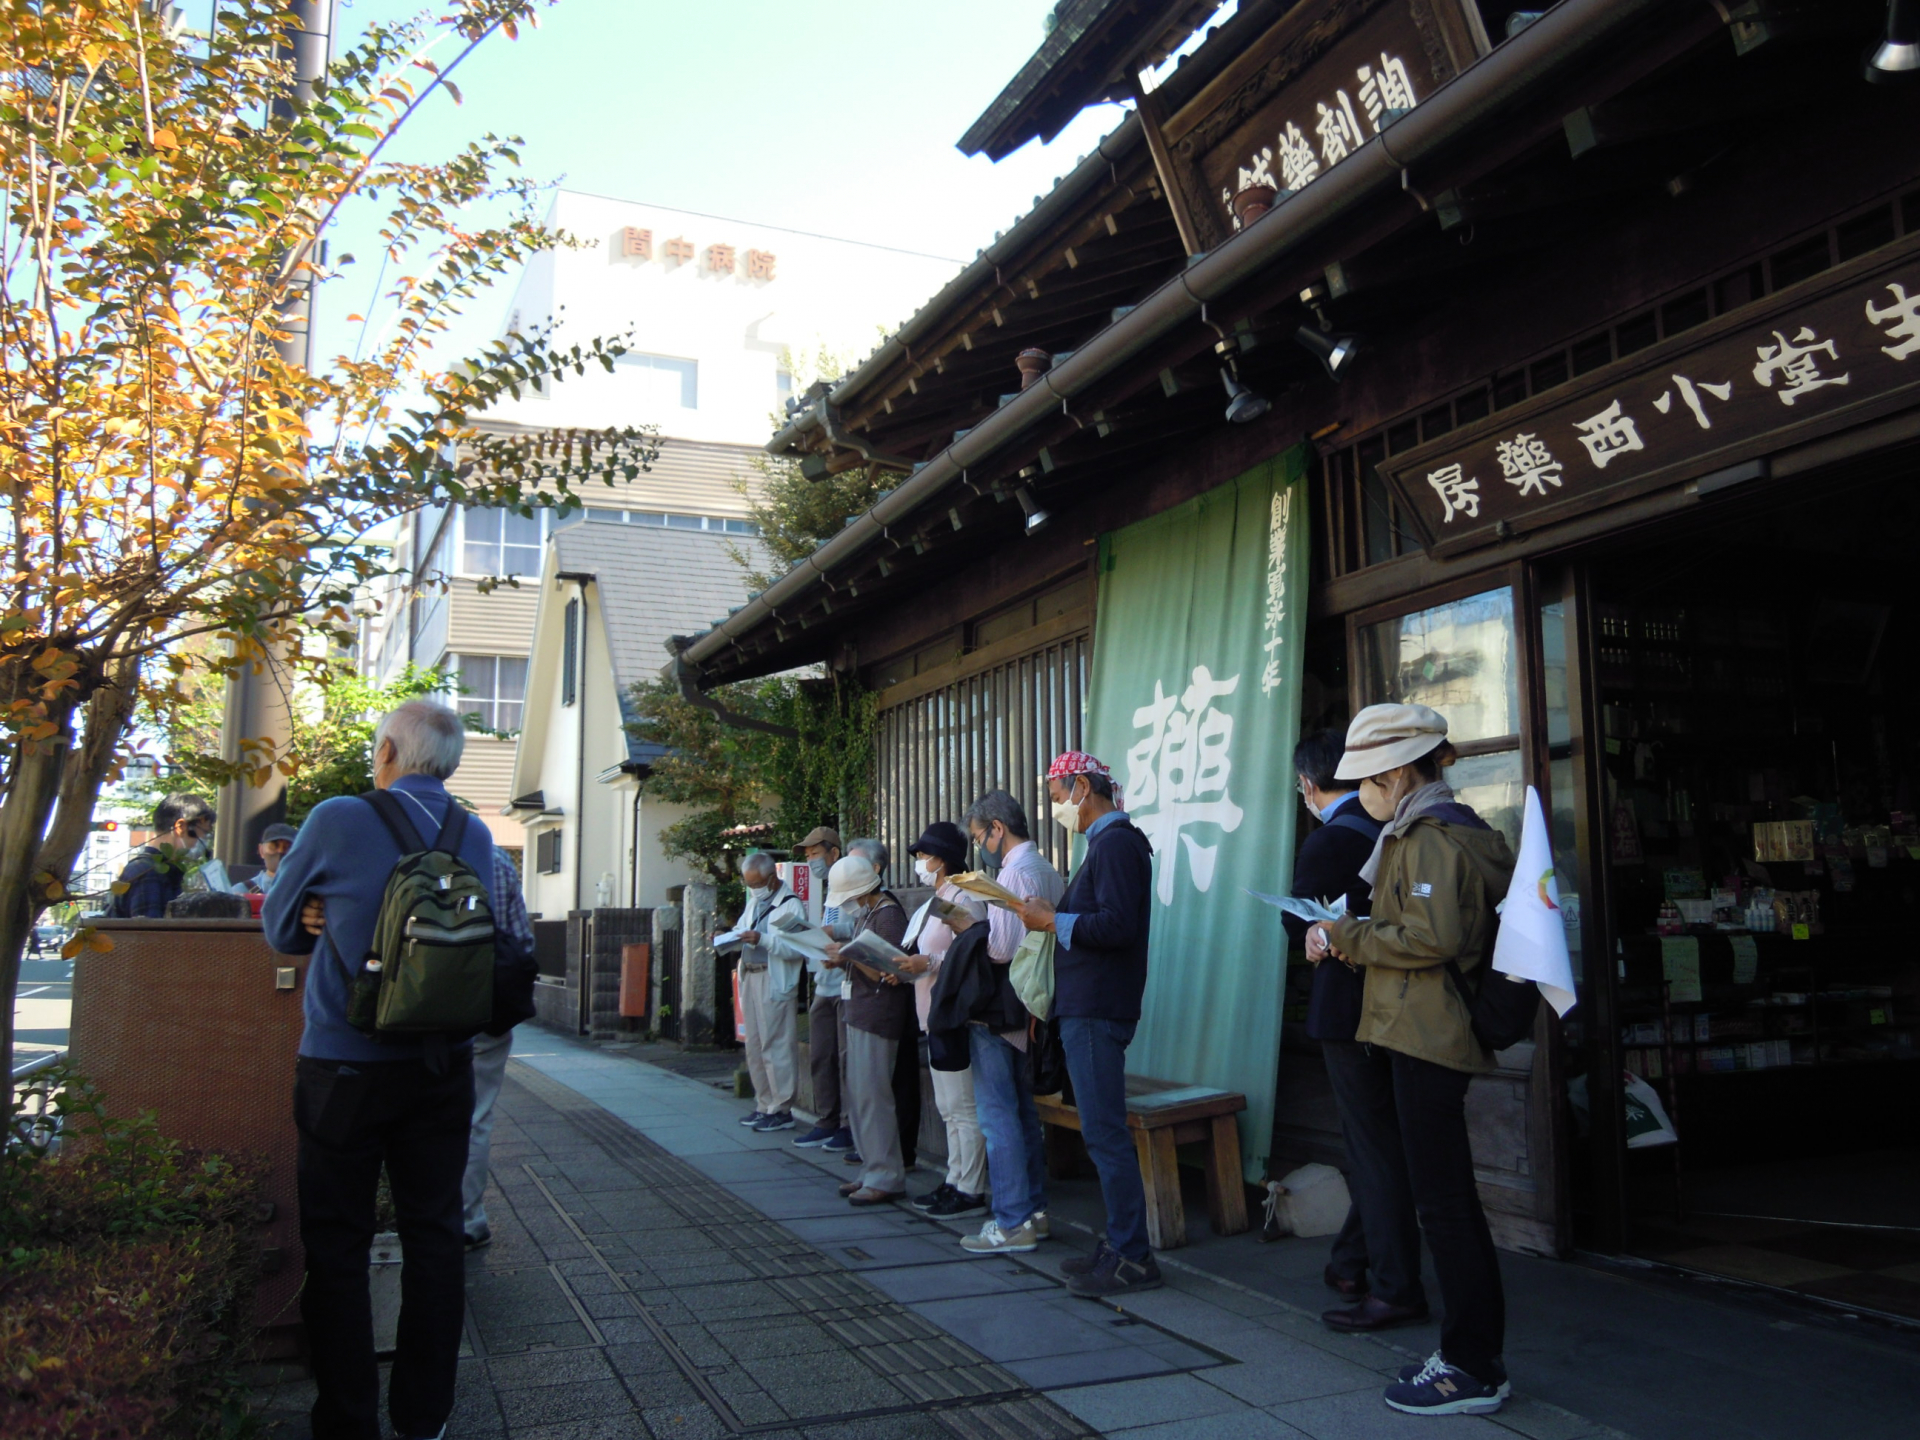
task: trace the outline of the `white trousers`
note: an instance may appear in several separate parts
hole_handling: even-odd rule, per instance
[[[798,995],[791,990],[776,998],[770,995],[767,970],[739,971],[739,985],[748,1069],[758,1111],[769,1115],[791,1112],[796,1094],[797,1060],[796,1016]]]
[[[469,1236],[476,1237],[490,1229],[484,1206],[484,1194],[489,1180],[491,1135],[495,1107],[512,1047],[512,1035],[511,1031],[503,1037],[476,1036],[473,1043],[474,1109],[470,1130],[469,1149],[462,1189],[464,1231]]]
[[[944,1122],[948,1152],[947,1183],[955,1189],[970,1195],[986,1194],[987,1175],[985,1147],[977,1116],[970,1068],[958,1071],[931,1070],[936,1107]]]

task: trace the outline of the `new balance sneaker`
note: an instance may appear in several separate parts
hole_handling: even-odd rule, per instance
[[[794,1128],[796,1123],[790,1112],[779,1112],[765,1115],[753,1128],[756,1133],[770,1133]]]
[[[1097,1241],[1095,1250],[1089,1255],[1075,1255],[1061,1261],[1059,1267],[1062,1274],[1068,1276],[1078,1276],[1090,1274],[1100,1266],[1106,1255],[1110,1252],[1105,1236],[1101,1235]]]
[[[738,1122],[742,1127],[749,1128],[757,1127],[760,1122],[768,1117],[765,1113],[755,1110],[742,1117]]]
[[[923,1212],[930,1212],[947,1198],[953,1187],[944,1182],[935,1189],[914,1199],[911,1203],[913,1209]]]
[[[1109,1246],[1086,1275],[1070,1275],[1066,1282],[1067,1292],[1080,1297],[1097,1299],[1158,1288],[1164,1283],[1156,1261],[1150,1251],[1141,1261],[1130,1260]]]
[[[1510,1381],[1503,1378],[1498,1384],[1488,1384],[1447,1363],[1437,1351],[1421,1366],[1404,1366],[1396,1383],[1386,1388],[1382,1397],[1388,1406],[1403,1413],[1419,1415],[1488,1414],[1499,1411],[1511,1393]]]
[[[805,1134],[794,1139],[791,1143],[797,1147],[806,1148],[818,1148],[826,1145],[837,1132],[833,1130],[816,1124]]]
[[[996,1220],[988,1219],[977,1235],[961,1237],[960,1246],[972,1255],[1028,1253],[1037,1248],[1038,1240],[1029,1221],[1009,1232],[1002,1229]]]
[[[820,1148],[833,1153],[843,1153],[853,1151],[855,1147],[850,1128],[843,1127],[834,1131],[829,1139],[822,1143]]]
[[[942,1219],[959,1219],[985,1213],[987,1208],[986,1198],[982,1195],[972,1194],[947,1186],[947,1195],[927,1211],[930,1217]]]

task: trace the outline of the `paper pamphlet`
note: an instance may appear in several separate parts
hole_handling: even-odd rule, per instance
[[[841,946],[842,954],[884,974],[891,974],[910,981],[915,978],[911,973],[903,969],[900,962],[908,958],[905,952],[871,931],[866,931]]]
[[[949,882],[968,893],[980,896],[1009,909],[1017,909],[1022,902],[1021,898],[981,872],[965,872],[949,876]]]
[[[1247,894],[1309,923],[1331,922],[1343,917],[1346,912],[1347,897],[1343,894],[1337,897],[1331,905],[1316,900],[1287,896],[1276,896],[1246,889]]]
[[[1702,999],[1699,945],[1698,938],[1690,936],[1668,936],[1661,939],[1663,974],[1670,986],[1671,1003],[1699,1003]]]
[[[916,945],[935,904],[935,897],[930,897],[916,911],[910,919],[903,937],[903,946],[910,948]]]
[[[712,942],[715,950],[733,947],[741,944],[745,930],[736,928],[715,935]]]
[[[1758,957],[1757,944],[1750,935],[1729,937],[1734,958],[1733,981],[1737,984],[1753,984],[1757,977]]]

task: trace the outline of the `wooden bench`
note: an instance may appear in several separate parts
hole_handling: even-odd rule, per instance
[[[1249,1226],[1235,1114],[1247,1108],[1244,1095],[1203,1086],[1184,1086],[1129,1076],[1127,1122],[1134,1141],[1146,1195],[1146,1219],[1150,1244],[1156,1249],[1175,1249],[1186,1244],[1185,1212],[1179,1182],[1176,1146],[1192,1142],[1204,1145],[1209,1219],[1216,1235],[1245,1233]],[[1080,1131],[1079,1111],[1056,1095],[1036,1097],[1036,1107],[1043,1125]]]

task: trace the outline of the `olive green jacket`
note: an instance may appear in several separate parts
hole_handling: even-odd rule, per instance
[[[1365,969],[1363,1011],[1356,1038],[1459,1071],[1478,1072],[1493,1069],[1492,1058],[1473,1034],[1467,1005],[1444,967],[1452,959],[1463,973],[1483,964],[1490,952],[1498,903],[1505,897],[1515,861],[1501,832],[1446,821],[1423,815],[1402,835],[1385,841],[1369,919],[1344,918],[1330,927],[1334,948]]]

